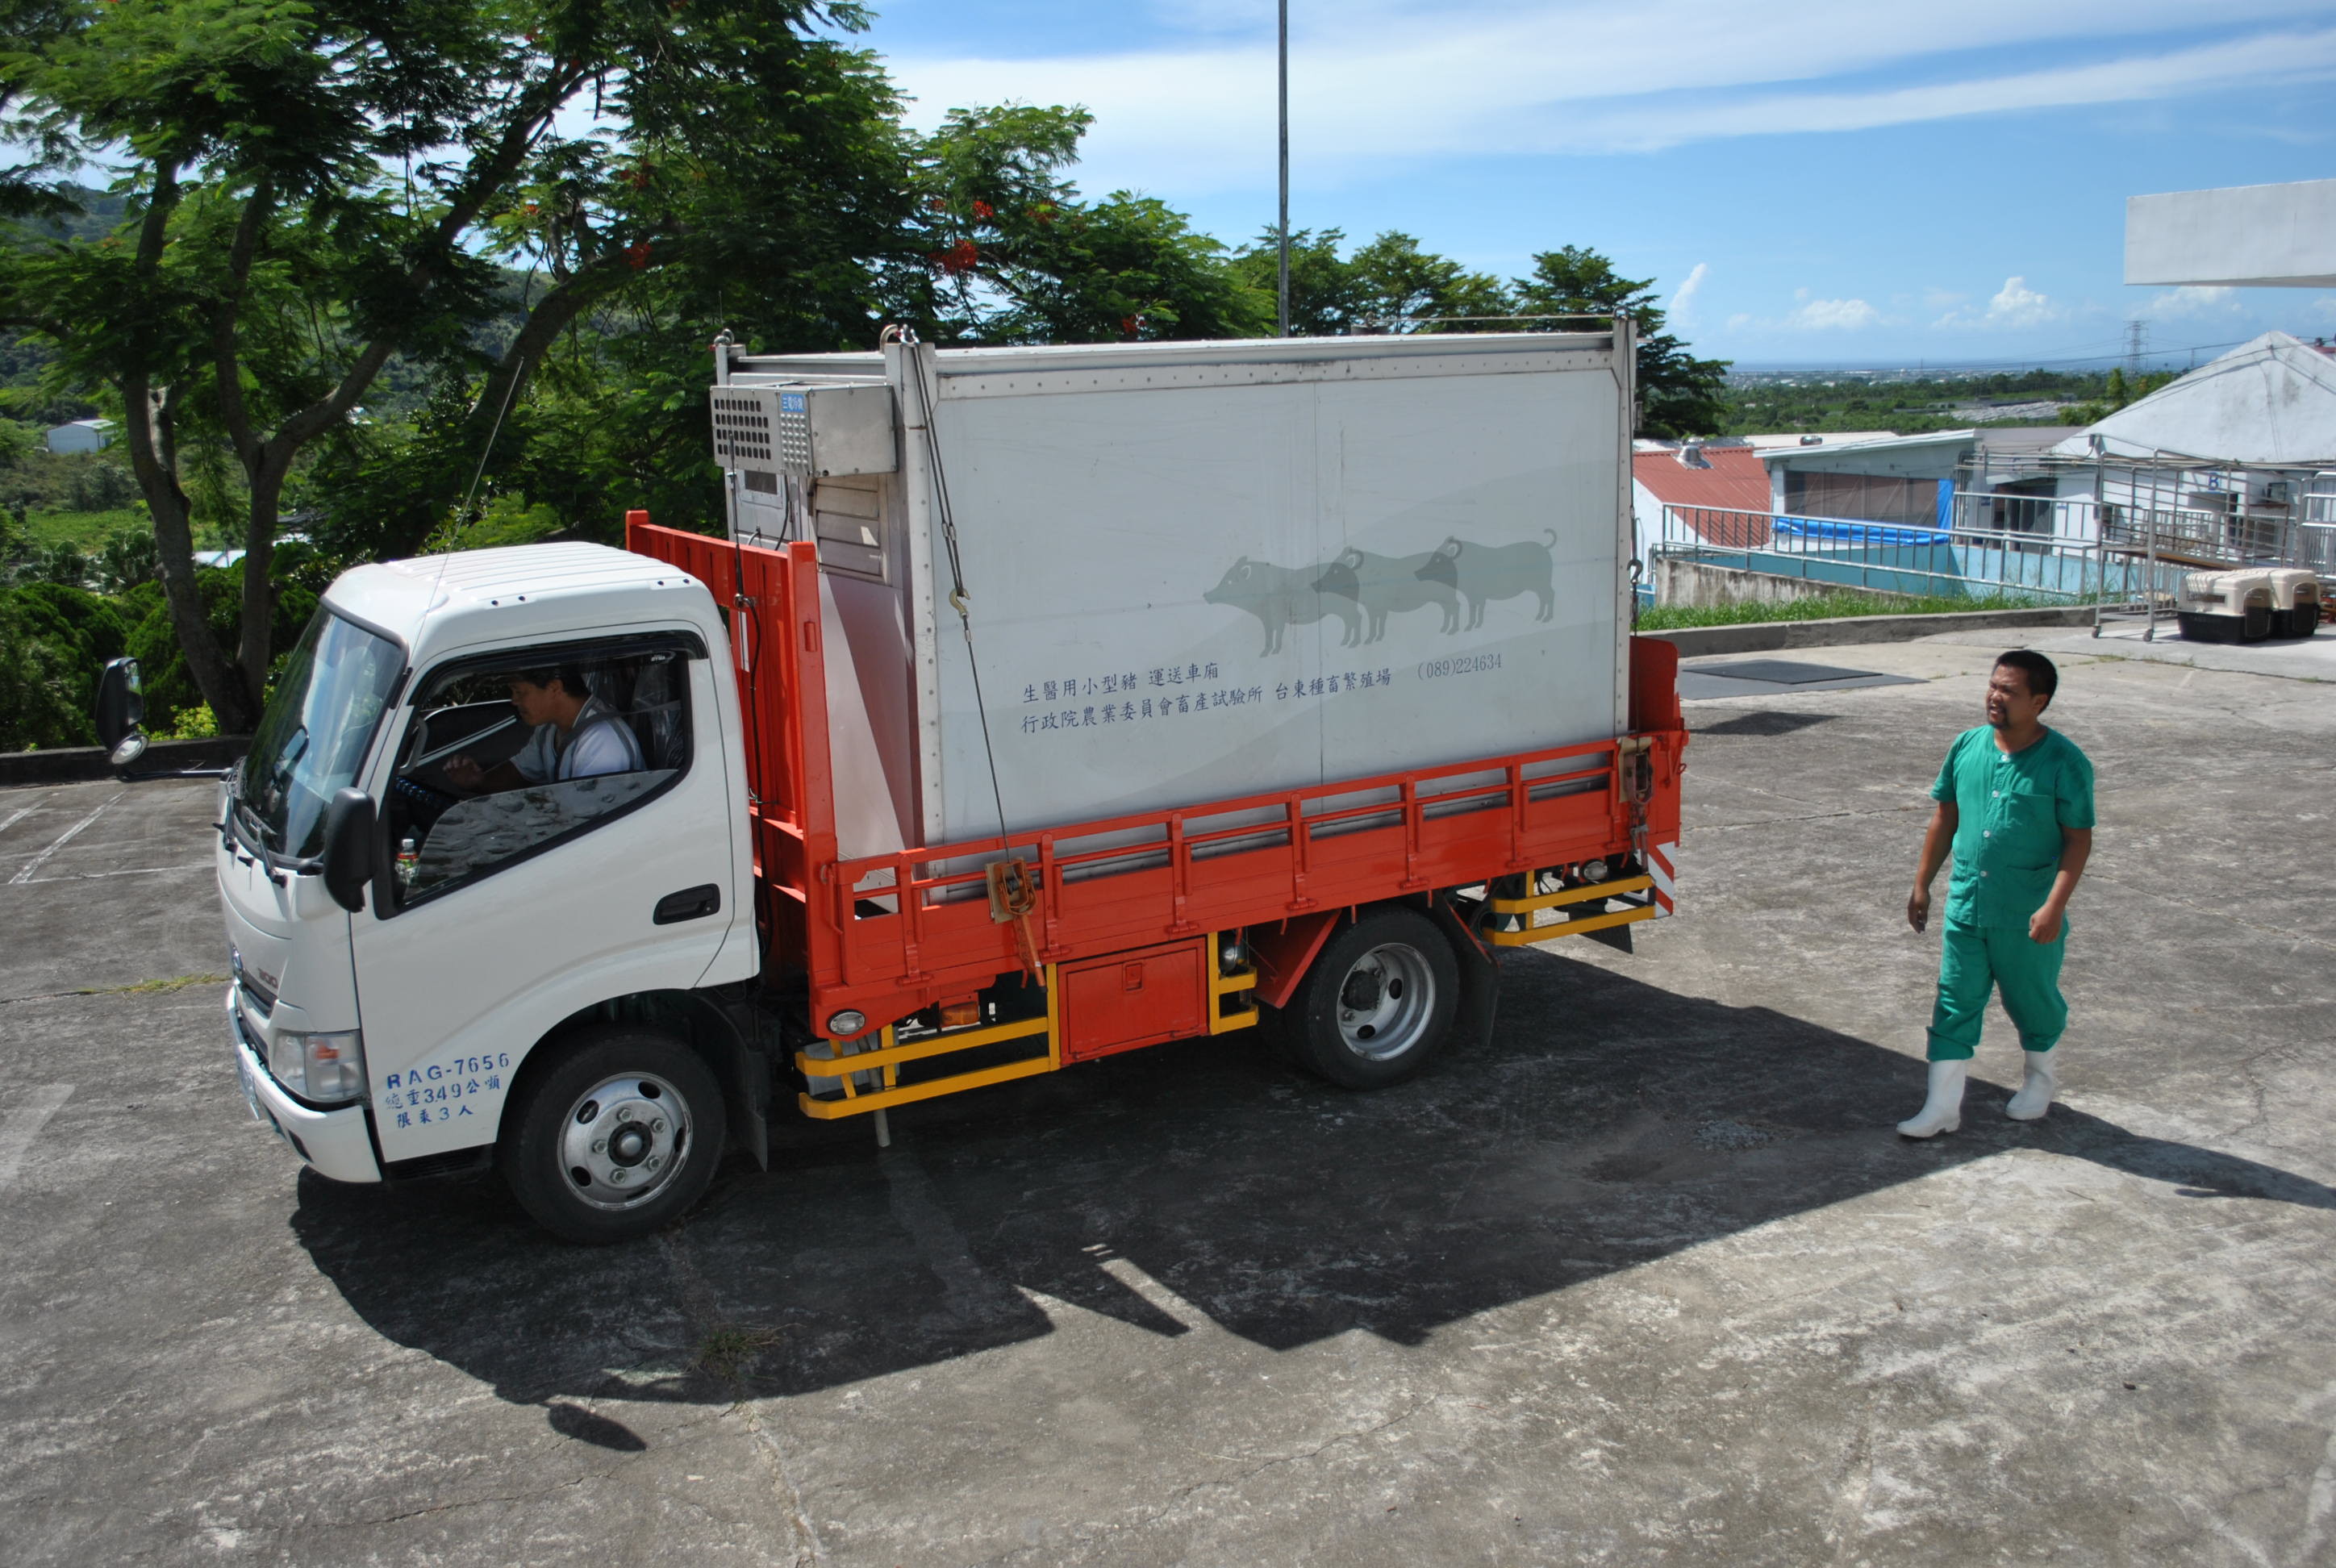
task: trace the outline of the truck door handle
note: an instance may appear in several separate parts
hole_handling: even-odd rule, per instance
[[[659,925],[680,922],[701,918],[718,912],[721,906],[720,886],[709,883],[670,893],[658,901],[653,912],[653,923]]]

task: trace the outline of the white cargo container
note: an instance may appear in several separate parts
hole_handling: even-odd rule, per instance
[[[817,540],[823,578],[833,714],[854,717],[833,738],[840,794],[867,808],[842,824],[847,855],[967,839],[1031,828],[1609,736],[1627,728],[1630,343],[1601,332],[1209,342],[952,350],[895,343],[876,354],[731,358],[712,402],[734,534],[751,541]],[[961,581],[971,625],[969,644],[951,600]]]

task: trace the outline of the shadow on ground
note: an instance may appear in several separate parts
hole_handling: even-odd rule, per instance
[[[1552,1292],[1707,1242],[2016,1147],[2091,1161],[2203,1198],[2248,1197],[2336,1209],[2336,1193],[2317,1182],[2209,1149],[2144,1137],[2060,1106],[2039,1125],[2003,1118],[2004,1087],[1974,1080],[1961,1134],[1913,1144],[1891,1130],[1922,1098],[1921,1063],[1794,1018],[1671,994],[1552,954],[1511,958],[1496,1037],[1396,1090],[1358,1096],[1297,1078],[1241,1034],[1155,1049],[896,1115],[896,1147],[880,1157],[865,1126],[813,1130],[766,1173],[734,1169],[685,1225],[649,1242],[596,1251],[541,1238],[493,1184],[385,1192],[303,1179],[294,1232],[358,1314],[385,1337],[438,1358],[575,1427],[596,1419],[558,1401],[599,1397],[715,1401],[812,1390],[978,1352],[1052,1331],[1033,1290],[1166,1336],[1191,1330],[1119,1279],[1123,1259],[1235,1334],[1283,1349],[1358,1328],[1407,1345],[1466,1315]]]

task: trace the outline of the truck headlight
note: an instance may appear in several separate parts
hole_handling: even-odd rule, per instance
[[[285,1033],[275,1036],[269,1046],[268,1065],[271,1075],[286,1088],[307,1100],[326,1104],[359,1100],[365,1094],[366,1079],[360,1032]]]

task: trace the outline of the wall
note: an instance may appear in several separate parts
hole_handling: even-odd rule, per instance
[[[1656,602],[1666,607],[1701,608],[1747,603],[1786,602],[1854,590],[1853,585],[1829,580],[1787,577],[1671,558],[1657,558],[1654,577]],[[1912,597],[1891,594],[1875,594],[1883,598]]]

